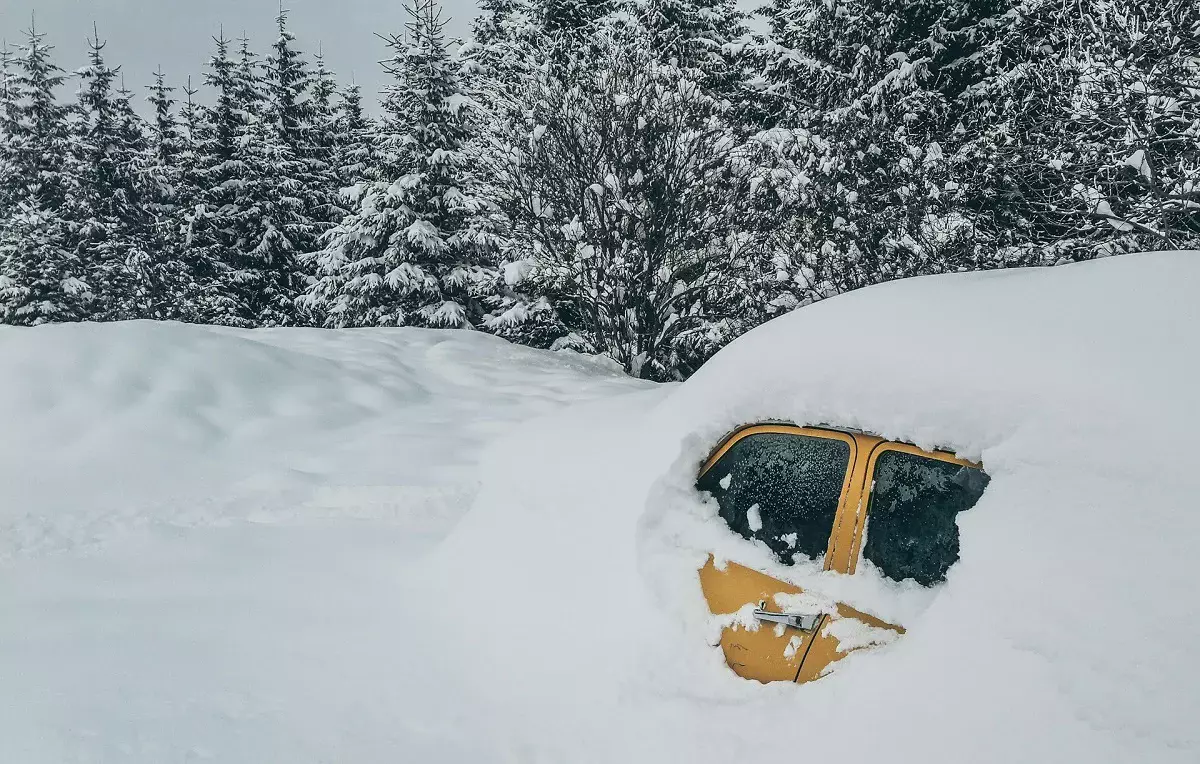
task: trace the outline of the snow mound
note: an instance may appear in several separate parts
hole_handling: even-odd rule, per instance
[[[679,389],[597,403],[528,426],[493,447],[484,458],[484,492],[456,530],[422,565],[410,597],[445,630],[444,657],[494,749],[518,760],[723,762],[746,757],[824,757],[855,761],[1195,761],[1200,758],[1200,604],[1194,582],[1200,534],[1200,481],[1185,450],[1200,427],[1196,393],[1200,366],[1200,253],[1128,256],[1055,269],[944,276],[888,284],[827,301],[781,318],[737,341]],[[993,480],[980,503],[960,518],[961,558],[944,586],[928,591],[776,565],[764,550],[734,536],[692,487],[699,464],[724,435],[742,425],[766,419],[852,427],[982,460]],[[736,678],[724,665],[695,573],[710,552],[795,580],[821,575],[823,591],[883,616],[903,613],[908,633],[893,644],[846,659],[834,675],[809,685],[761,685]]]
[[[153,322],[132,322],[114,325],[80,324],[21,329],[0,328],[0,482],[7,490],[0,512],[0,558],[93,544],[129,529],[156,523],[190,526],[245,519],[247,502],[256,503],[256,519],[313,511],[328,515],[372,505],[385,514],[393,504],[464,508],[476,489],[474,468],[481,445],[516,422],[549,412],[569,402],[609,394],[631,385],[611,364],[594,358],[528,350],[479,333],[401,329],[372,331],[268,330],[249,331]]]

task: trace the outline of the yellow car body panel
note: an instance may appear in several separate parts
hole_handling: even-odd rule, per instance
[[[752,623],[731,623],[722,630],[720,645],[728,665],[740,676],[762,682],[794,681],[799,674],[802,662],[814,636],[789,629],[778,629],[771,625]],[[775,594],[797,595],[803,593],[800,588],[735,563],[728,563],[720,569],[711,556],[700,572],[701,587],[713,614],[732,616],[747,606],[766,601],[768,610],[779,611],[773,604]]]

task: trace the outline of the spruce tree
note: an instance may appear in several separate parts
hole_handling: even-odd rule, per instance
[[[280,15],[281,35],[274,54],[263,68],[244,35],[240,40],[239,61],[233,72],[232,91],[238,120],[236,126],[238,138],[231,169],[234,178],[232,204],[225,208],[234,237],[226,259],[232,270],[234,296],[241,309],[243,322],[255,326],[280,326],[295,323],[297,312],[293,302],[303,282],[296,259],[303,249],[296,244],[311,233],[311,223],[305,216],[305,190],[301,181],[303,162],[289,141],[300,141],[303,124],[301,94],[307,82],[306,75],[290,48],[291,41]],[[276,59],[281,47],[285,52],[282,61]]]
[[[31,26],[13,64],[13,73],[7,80],[16,107],[7,104],[5,117],[9,219],[0,229],[0,323],[33,325],[54,321],[81,320],[89,315],[94,295],[88,281],[89,274],[71,245],[77,232],[65,216],[67,200],[75,191],[71,165],[70,108],[58,103],[55,92],[65,80],[61,69],[52,61],[52,48],[45,43],[45,36]]]
[[[1200,59],[1200,9],[1194,3],[1174,2],[1145,4],[1123,0],[1091,0],[1075,5],[1039,4],[1012,18],[989,49],[988,70],[980,85],[964,93],[965,131],[973,137],[971,163],[964,162],[965,184],[992,209],[1004,210],[1008,222],[1001,243],[1013,259],[1031,260],[1037,255],[1061,262],[1132,251],[1192,248],[1200,244],[1200,171],[1200,150],[1195,137],[1200,131],[1200,75],[1195,62]]]
[[[294,301],[308,284],[300,262],[300,256],[315,249],[317,239],[327,226],[321,216],[331,216],[331,206],[322,202],[334,191],[325,187],[332,182],[328,164],[315,140],[314,110],[308,96],[312,78],[307,64],[294,46],[295,39],[287,27],[287,11],[281,9],[276,19],[278,34],[254,92],[262,92],[262,116],[248,112],[249,138],[243,145],[243,159],[247,172],[242,204],[251,213],[244,218],[244,245],[248,257],[245,272],[255,274],[252,281],[245,283],[247,301],[253,303],[254,321],[260,325],[289,325],[300,319]],[[243,77],[249,77],[249,68],[243,64]],[[247,60],[246,47],[243,43],[243,62]]]
[[[338,94],[338,87],[333,74],[326,65],[323,52],[319,49],[315,57],[315,64],[311,87],[308,132],[308,144],[313,158],[331,168],[336,164],[337,148],[343,139],[338,132],[338,110],[334,100]]]
[[[447,50],[440,13],[432,0],[410,0],[407,38],[393,37],[387,41],[394,54],[386,67],[397,81],[387,91],[384,105],[387,116],[382,127],[387,136],[380,147],[380,178],[360,184],[351,192],[355,211],[325,237],[325,248],[315,259],[318,275],[305,303],[322,315],[327,326],[392,326],[469,327],[483,319],[483,299],[493,290],[497,275],[489,266],[493,241],[486,231],[486,207],[473,191],[474,180],[462,149],[467,138],[465,111],[468,101],[458,74],[458,66]]]
[[[22,200],[35,200],[42,209],[54,213],[63,201],[70,181],[66,169],[70,154],[69,116],[72,108],[58,102],[56,92],[66,79],[63,70],[54,63],[51,57],[53,48],[45,43],[45,35],[32,28],[26,33],[26,43],[19,48],[14,77],[10,79],[19,104],[11,121],[14,130],[10,145],[16,171],[16,182]]]
[[[176,102],[160,68],[154,75],[154,84],[148,86],[148,100],[155,114],[150,126],[142,172],[145,210],[149,220],[140,254],[131,264],[137,284],[137,297],[140,315],[147,318],[198,321],[199,289],[195,274],[190,266],[187,243],[182,233],[183,214],[191,198],[185,179],[185,162],[193,161],[187,135],[182,134],[174,108]]]
[[[631,11],[638,13],[642,24],[647,31],[652,48],[663,62],[674,62],[683,67],[700,71],[705,74],[705,84],[711,92],[731,95],[740,84],[739,60],[728,47],[730,43],[747,34],[743,16],[734,0],[646,0],[629,4]]]
[[[104,320],[139,318],[133,273],[134,263],[145,259],[147,242],[142,240],[149,226],[142,193],[142,163],[145,148],[141,122],[129,104],[130,92],[115,88],[119,70],[108,66],[104,57],[105,43],[96,35],[89,42],[89,64],[78,72],[81,82],[77,121],[73,137],[73,154],[76,177],[63,208],[63,215],[71,221],[76,232],[71,246],[89,274],[89,281],[98,299],[93,309],[95,317]]]
[[[4,226],[10,215],[14,213],[18,204],[24,197],[24,190],[19,171],[17,146],[22,132],[19,109],[23,100],[18,84],[13,55],[6,42],[0,48],[0,227]]]
[[[834,6],[815,0],[776,0],[768,11],[773,31],[764,48],[763,69],[757,85],[765,97],[758,113],[772,129],[755,139],[762,164],[751,201],[764,221],[781,220],[782,224],[762,232],[772,237],[793,296],[800,303],[881,281],[926,273],[1009,264],[988,234],[989,211],[968,202],[960,177],[968,135],[958,127],[964,115],[960,98],[983,78],[989,43],[1006,22],[1005,9],[992,2],[929,0],[907,4],[884,0],[847,0]]]
[[[377,127],[363,110],[361,88],[354,83],[343,90],[334,128],[337,139],[334,164],[338,188],[344,189],[374,177],[375,167],[375,145],[377,137]],[[344,200],[338,199],[344,209]]]
[[[154,112],[149,131],[149,145],[156,164],[163,167],[175,165],[182,148],[183,139],[180,134],[179,124],[174,110],[177,102],[171,95],[176,89],[166,84],[166,77],[161,67],[153,73],[154,83],[147,88],[150,94],[146,97]]]
[[[543,16],[528,0],[482,0],[479,5],[480,14],[473,21],[471,38],[460,51],[464,60],[470,62],[468,85],[485,102],[485,111],[495,111],[495,106],[512,101],[536,65],[536,52],[547,40],[542,26]]]
[[[228,39],[222,34],[213,38],[215,50],[209,61],[204,83],[212,90],[212,104],[206,107],[185,109],[185,123],[193,139],[196,154],[190,175],[190,185],[194,195],[184,214],[184,232],[193,271],[202,282],[207,298],[196,306],[202,322],[240,326],[251,326],[248,311],[236,286],[239,282],[237,221],[235,215],[243,171],[238,155],[239,143],[245,132],[236,65],[230,56]]]
[[[221,256],[221,240],[210,225],[217,218],[209,216],[206,202],[214,197],[203,192],[210,188],[206,184],[219,175],[213,171],[217,165],[208,151],[220,146],[213,139],[218,133],[210,119],[214,115],[200,106],[197,97],[198,93],[189,77],[183,90],[184,99],[179,113],[180,145],[176,171],[164,170],[165,174],[178,176],[178,184],[174,197],[175,215],[164,235],[178,241],[179,271],[181,296],[174,315],[180,320],[201,323],[237,323],[238,309],[230,288],[230,270]]]
[[[534,0],[540,25],[549,38],[561,40],[568,37],[583,38],[589,35],[595,22],[611,13],[617,6],[619,0]]]

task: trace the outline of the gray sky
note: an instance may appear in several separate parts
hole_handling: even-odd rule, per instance
[[[109,42],[105,52],[110,66],[120,65],[128,88],[144,94],[156,68],[161,65],[170,84],[179,88],[190,74],[199,87],[213,40],[223,24],[230,39],[248,32],[255,50],[263,55],[276,38],[274,22],[279,0],[0,0],[0,36],[10,42],[21,40],[35,11],[38,29],[47,33],[47,41],[55,47],[55,61],[69,72],[84,64],[93,21],[98,25],[101,39]],[[284,0],[290,10],[289,25],[301,48],[310,56],[322,44],[327,63],[344,85],[353,77],[367,94],[376,94],[387,78],[377,62],[386,57],[385,45],[375,34],[400,33],[405,19],[401,0]],[[476,0],[441,0],[451,37],[465,37],[476,11]],[[742,0],[743,7],[759,7],[763,0]],[[68,82],[60,96],[75,92],[75,85]],[[372,105],[374,98],[363,99]]]
[[[84,63],[93,21],[98,24],[101,39],[109,41],[105,52],[110,65],[120,65],[128,86],[141,92],[160,63],[171,85],[181,85],[190,73],[198,85],[213,41],[223,22],[228,37],[237,37],[245,30],[261,55],[276,38],[274,20],[278,10],[278,0],[0,0],[0,36],[11,42],[22,39],[35,11],[38,29],[47,33],[47,41],[55,47],[56,62],[70,72]],[[352,75],[367,93],[375,93],[386,79],[377,62],[386,56],[385,45],[374,34],[400,33],[405,17],[400,0],[284,0],[290,10],[289,25],[303,50],[311,55],[322,44],[327,63],[337,74],[339,82],[348,82]],[[450,36],[465,36],[476,10],[476,0],[442,0]],[[61,96],[74,91],[74,84],[67,85]]]

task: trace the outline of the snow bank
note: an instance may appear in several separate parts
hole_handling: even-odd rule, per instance
[[[1176,253],[1124,257],[1055,269],[926,278],[876,287],[800,310],[738,340],[679,389],[594,404],[524,428],[493,448],[484,460],[484,492],[453,534],[422,564],[407,596],[444,631],[441,655],[464,690],[463,699],[499,760],[722,762],[752,756],[902,761],[1196,761],[1200,756],[1200,605],[1194,583],[1200,534],[1199,483],[1187,447],[1200,427],[1196,390],[1200,365],[1200,254]],[[961,558],[944,586],[930,592],[775,565],[763,550],[734,536],[692,487],[697,467],[716,442],[737,426],[767,419],[853,427],[982,460],[993,479],[980,504],[961,517]],[[909,633],[892,645],[846,659],[834,675],[809,685],[761,685],[736,678],[724,665],[695,573],[709,552],[804,582],[821,575],[824,590],[886,617],[902,614]]]

